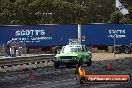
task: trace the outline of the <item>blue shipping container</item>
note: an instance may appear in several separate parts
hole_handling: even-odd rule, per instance
[[[113,45],[114,41],[114,35],[116,36],[115,39],[116,46],[117,45],[128,45],[132,44],[132,24],[88,24],[86,25],[81,25],[82,40],[82,44],[89,45]]]
[[[26,42],[26,45],[29,46],[51,46],[60,45],[64,45],[68,44],[69,40],[70,39],[77,38],[77,25],[44,25],[42,26],[0,26],[0,44],[6,43],[11,40],[19,42]]]

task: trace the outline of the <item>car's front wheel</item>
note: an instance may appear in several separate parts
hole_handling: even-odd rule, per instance
[[[92,63],[91,57],[87,63],[87,66],[90,66]]]

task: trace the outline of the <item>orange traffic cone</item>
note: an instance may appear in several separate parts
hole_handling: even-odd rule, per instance
[[[108,70],[109,70],[113,69],[111,67],[111,63],[108,63]]]
[[[33,80],[33,78],[32,69],[30,69],[28,80]]]

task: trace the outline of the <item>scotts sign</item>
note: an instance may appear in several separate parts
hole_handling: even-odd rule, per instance
[[[126,31],[124,30],[109,30],[108,38],[109,37],[114,38],[115,35],[115,38],[122,38],[126,37]]]
[[[43,40],[50,40],[53,38],[49,36],[46,36],[46,31],[44,30],[16,30],[14,35],[16,36],[12,38],[12,40],[22,42],[22,41],[31,42],[41,42]]]
[[[35,35],[36,36],[41,35],[45,35],[45,30],[17,30],[15,33],[16,36],[34,36]]]

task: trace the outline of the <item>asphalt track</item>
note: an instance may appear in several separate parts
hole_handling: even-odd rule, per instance
[[[75,67],[71,68],[68,68],[62,67],[59,69],[55,69],[52,67],[48,67],[50,68],[45,68],[33,69],[33,75],[34,79],[32,80],[28,80],[29,72],[29,71],[14,72],[10,73],[1,73],[0,78],[0,88],[132,88],[132,82],[123,84],[103,84],[105,83],[98,84],[92,83],[88,83],[81,85],[76,82],[74,73]],[[88,75],[89,74],[129,74],[131,77],[132,80],[132,58],[126,58],[124,59],[116,59],[109,61],[111,60],[95,61],[93,62],[92,66],[86,67],[85,65],[84,67]],[[107,70],[107,64],[108,62],[112,63],[112,70]]]

